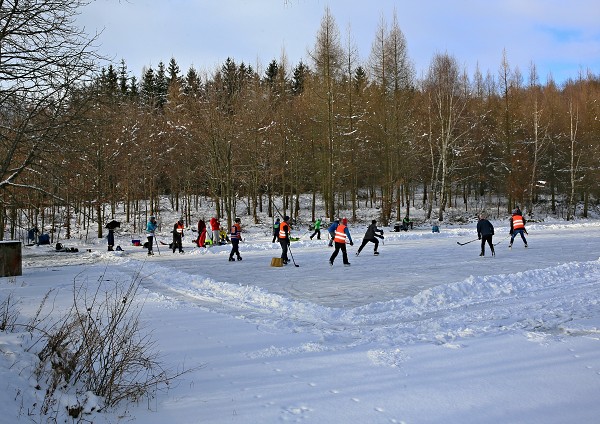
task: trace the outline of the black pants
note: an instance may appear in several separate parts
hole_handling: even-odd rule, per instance
[[[175,234],[173,238],[172,250],[174,254],[177,248],[181,254],[183,252],[182,245],[182,239],[181,235],[177,234]]]
[[[279,241],[282,248],[282,251],[281,258],[284,262],[288,262],[289,261],[287,253],[288,251],[288,247],[289,241],[286,239],[284,239],[280,238]]]
[[[493,243],[492,241],[493,235],[483,235],[481,239],[481,253],[483,254],[485,251],[485,243],[487,242],[490,248],[492,254],[495,254]]]
[[[375,244],[374,251],[377,252],[379,241],[376,239],[378,238],[373,238],[369,239],[363,239],[363,240],[358,250],[358,253],[360,253],[364,247],[365,247],[368,242],[372,242]]]
[[[335,242],[335,249],[333,253],[330,258],[330,262],[333,263],[340,250],[342,251],[343,261],[344,265],[349,263],[347,253],[346,247],[346,243]]]
[[[239,250],[239,239],[231,238],[232,250],[231,248],[230,256],[229,254],[230,259],[233,258],[234,254],[237,255],[238,260],[241,256]]]
[[[148,249],[148,253],[151,253],[153,249],[153,245],[154,237],[153,235],[148,235],[150,236],[147,236]]]
[[[320,229],[315,229],[314,233],[310,236],[311,240],[315,235],[317,235],[317,239],[321,240],[320,239],[321,233],[320,234]]]
[[[114,241],[114,232],[113,230],[109,230],[107,238],[108,246],[108,251],[113,251]]]

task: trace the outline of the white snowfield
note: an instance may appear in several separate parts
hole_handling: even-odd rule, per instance
[[[105,253],[102,246],[75,254],[53,252],[44,247],[24,248],[24,275],[11,284],[0,278],[0,288],[32,301],[21,307],[23,314],[33,313],[47,288],[58,290],[57,301],[69,305],[74,280],[94,287],[99,280],[109,288],[140,273],[143,290],[143,320],[157,342],[167,364],[174,368],[205,366],[180,378],[179,384],[144,405],[90,416],[94,422],[117,422],[121,414],[142,423],[270,423],[287,422],[330,423],[599,423],[600,415],[600,221],[528,224],[528,249],[518,237],[510,250],[506,222],[495,222],[496,255],[492,257],[487,245],[485,257],[479,257],[480,241],[461,246],[456,243],[477,239],[475,224],[445,228],[435,235],[427,227],[399,233],[387,232],[376,257],[371,243],[356,257],[365,226],[350,226],[354,246],[347,245],[351,267],[343,267],[341,253],[331,268],[327,260],[334,249],[327,246],[327,231],[322,231],[322,240],[310,240],[307,234],[290,246],[294,262],[282,268],[269,267],[271,258],[280,256],[280,249],[263,230],[247,228],[240,249],[243,261],[227,262],[230,245],[202,249],[192,246],[190,236],[184,237],[184,254],[173,253],[164,245],[150,258],[141,247],[128,246],[126,237],[119,241],[126,251]],[[0,422],[27,421],[14,399],[20,384],[6,350],[16,349],[16,342],[0,332],[0,371],[5,387]]]

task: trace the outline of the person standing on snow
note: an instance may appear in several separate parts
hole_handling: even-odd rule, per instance
[[[278,238],[279,234],[280,226],[280,220],[278,217],[275,221],[275,222],[273,225],[273,238],[272,243],[275,243]]]
[[[216,217],[217,216],[213,216],[210,220],[209,222],[210,224],[210,228],[212,236],[212,244],[213,246],[220,245],[220,223]]]
[[[156,217],[152,216],[151,216],[147,224],[147,226],[146,231],[147,235],[148,255],[153,255],[153,244],[155,236],[155,231],[157,227]]]
[[[334,242],[335,234],[336,229],[339,224],[339,219],[337,219],[333,221],[328,228],[328,232],[330,236],[329,244],[329,247],[332,247]]]
[[[109,229],[108,230],[107,241],[108,247],[108,251],[113,251],[114,243],[115,245],[114,236],[114,230],[115,229],[111,228]]]
[[[198,222],[198,231],[197,246],[200,247],[205,247],[205,243],[207,230],[205,222],[202,218]]]
[[[178,249],[179,253],[184,253],[182,247],[182,239],[184,235],[184,229],[183,218],[180,218],[174,225],[173,233],[173,237],[172,250],[174,254],[176,249]]]
[[[289,216],[283,216],[283,222],[280,223],[278,237],[279,242],[281,246],[282,250],[281,258],[284,265],[286,265],[289,261],[288,254],[287,256],[288,249],[290,242],[290,236],[289,238],[291,228],[289,224]]]
[[[371,225],[369,225],[365,234],[362,242],[356,254],[357,257],[368,242],[372,242],[375,244],[374,249],[374,255],[378,255],[378,246],[379,242],[377,238],[385,239],[384,238],[382,229],[378,229],[376,225],[377,221],[373,219]]]
[[[230,239],[232,247],[229,257],[229,261],[235,261],[234,254],[237,256],[237,260],[240,261],[242,260],[239,250],[239,243],[241,240],[241,219],[236,217],[235,222],[231,227],[230,232]]]
[[[512,216],[509,221],[510,223],[510,231],[511,239],[509,244],[509,248],[512,248],[513,241],[517,234],[521,234],[520,235],[524,243],[524,247],[527,248],[528,244],[524,234],[526,234],[525,224],[526,222],[519,208],[517,206],[512,212]]]
[[[330,265],[333,267],[334,261],[340,250],[342,251],[343,259],[343,264],[346,266],[350,266],[348,259],[346,247],[346,240],[349,240],[351,246],[353,246],[353,242],[347,225],[347,220],[345,217],[340,224],[336,227],[334,239],[335,245],[335,249],[329,260]]]
[[[485,256],[485,243],[487,242],[491,250],[492,256],[495,256],[495,252],[492,240],[494,233],[494,228],[490,221],[486,220],[486,214],[482,213],[479,216],[479,220],[477,226],[478,239],[481,240],[481,251],[480,256]]]
[[[320,240],[320,236],[321,234],[320,230],[321,224],[321,219],[319,218],[315,221],[314,226],[314,232],[310,237],[311,241],[316,234],[318,240]]]

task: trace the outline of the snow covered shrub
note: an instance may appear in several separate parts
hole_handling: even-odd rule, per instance
[[[74,282],[73,305],[66,315],[42,330],[40,342],[44,345],[38,354],[39,362],[35,374],[41,387],[45,387],[45,396],[40,412],[45,415],[58,411],[60,399],[68,398],[73,399],[66,407],[70,416],[77,418],[79,414],[114,406],[123,401],[135,402],[144,397],[152,397],[159,387],[168,385],[170,381],[185,372],[172,373],[161,366],[153,341],[148,334],[143,334],[139,319],[143,302],[135,301],[139,285],[136,279],[128,284],[116,284],[112,292],[105,292],[95,281],[96,289],[91,295],[84,290],[87,284]],[[97,399],[90,407],[89,398]]]

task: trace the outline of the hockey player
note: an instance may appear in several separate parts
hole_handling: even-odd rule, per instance
[[[481,240],[481,249],[480,256],[485,256],[485,243],[487,242],[490,248],[492,256],[495,256],[495,252],[492,240],[494,233],[494,228],[492,224],[486,219],[486,215],[482,212],[479,216],[479,220],[477,226],[478,239]]]
[[[283,216],[283,220],[280,224],[279,229],[278,239],[281,246],[282,250],[281,258],[284,265],[286,265],[289,261],[288,254],[287,256],[288,249],[290,242],[290,236],[289,238],[291,228],[289,224],[289,216]]]
[[[343,262],[345,266],[350,266],[348,259],[346,247],[346,240],[349,240],[351,246],[353,246],[353,242],[348,228],[343,220],[336,228],[334,237],[335,249],[329,260],[331,266],[333,266],[334,261],[340,250],[342,251],[343,258]]]
[[[512,212],[512,216],[509,221],[510,221],[510,231],[511,239],[509,244],[509,248],[512,248],[513,241],[517,234],[519,234],[524,243],[524,247],[527,248],[528,246],[525,236],[527,232],[525,228],[525,224],[526,222],[519,208],[517,206]]]
[[[230,233],[230,239],[232,247],[229,257],[229,261],[235,261],[234,254],[237,256],[237,260],[240,261],[242,260],[239,250],[239,243],[241,240],[241,218],[235,218],[235,223],[231,226]]]
[[[367,243],[371,242],[375,244],[374,249],[374,256],[379,254],[378,250],[378,246],[379,242],[377,238],[384,239],[383,230],[377,228],[377,220],[372,220],[371,224],[367,229],[362,241],[361,245],[355,255],[358,256]]]

